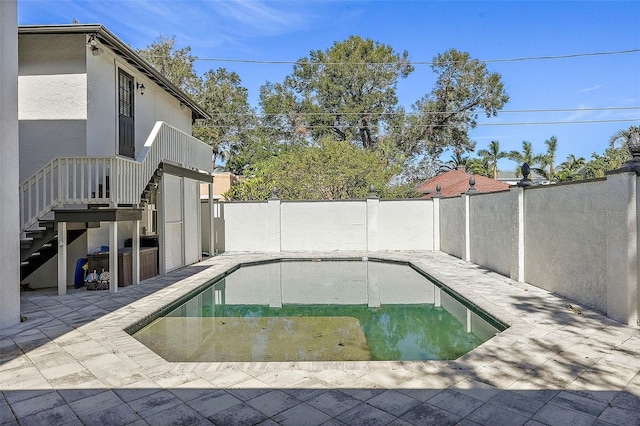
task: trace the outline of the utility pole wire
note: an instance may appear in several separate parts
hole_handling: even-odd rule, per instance
[[[552,56],[551,55],[543,56],[498,59],[478,60],[483,63],[503,63],[528,61],[551,60],[570,59],[584,57],[606,56],[639,53],[640,49],[628,49],[624,50],[603,52],[580,53]],[[222,58],[203,58],[195,57],[194,61],[219,62],[256,64],[269,65],[293,65],[302,64],[300,61],[280,60],[260,60],[244,59]],[[316,62],[309,61],[302,63],[308,65],[395,65],[399,64],[416,65],[433,65],[437,63],[431,61],[402,61],[375,63],[376,62]]]

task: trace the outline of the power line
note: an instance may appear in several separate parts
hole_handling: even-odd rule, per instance
[[[402,113],[394,112],[368,112],[364,113],[354,112],[294,112],[268,113],[213,113],[217,116],[251,116],[253,115],[261,117],[294,116],[298,117],[311,116],[315,117],[320,116],[350,116],[373,115],[387,115],[385,116],[402,115],[410,116],[417,115],[433,115],[457,113],[459,111],[435,111],[413,112]],[[590,108],[570,108],[548,109],[528,109],[506,110],[500,110],[499,113],[543,113],[566,112],[590,112],[613,111],[617,111],[640,110],[640,105],[633,107],[612,107]]]
[[[635,122],[640,122],[640,117],[636,118],[628,119],[589,120],[557,121],[518,122],[504,123],[478,123],[475,127],[507,126],[518,126],[541,125],[558,125],[581,124]],[[308,130],[309,129],[327,129],[332,126],[326,125],[306,125],[300,124],[297,128]],[[441,125],[417,125],[412,128],[431,128],[438,127],[442,128],[447,127],[454,127],[447,124]],[[282,126],[268,125],[255,125],[254,127],[282,130]],[[219,128],[234,128],[240,126],[232,125],[211,125],[206,127]]]
[[[628,49],[624,50],[603,52],[580,53],[551,56],[552,55],[542,56],[499,59],[477,60],[483,63],[503,63],[528,61],[551,60],[570,59],[584,57],[606,56],[639,53],[640,49]],[[281,60],[259,60],[245,59],[223,58],[204,58],[194,57],[195,61],[217,62],[238,63],[269,65],[295,65],[300,63],[299,61]],[[383,62],[314,62],[310,61],[305,63],[311,65],[393,65],[401,64],[412,65],[433,65],[437,62],[429,61],[405,61]]]

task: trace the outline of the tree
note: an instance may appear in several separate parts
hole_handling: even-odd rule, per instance
[[[375,148],[387,113],[392,113],[397,103],[396,87],[398,79],[406,77],[413,71],[406,51],[401,54],[395,53],[390,46],[356,36],[351,36],[346,41],[338,42],[325,51],[311,51],[309,57],[300,59],[294,67],[293,73],[280,84],[266,84],[261,91],[261,107],[269,119],[270,124],[279,123],[289,137],[296,136],[316,140],[331,134],[336,140],[353,142],[365,148]]]
[[[551,138],[545,141],[545,143],[547,146],[547,151],[544,156],[543,165],[543,169],[547,164],[549,167],[549,171],[547,175],[547,179],[552,180],[554,179],[556,174],[555,167],[555,155],[557,148],[557,139],[554,135]]]
[[[225,197],[235,200],[245,199],[248,193],[253,197],[257,194],[264,199],[269,197],[273,188],[278,187],[280,199],[343,199],[366,198],[372,185],[382,197],[418,196],[414,189],[406,185],[395,185],[389,184],[398,171],[397,166],[387,168],[385,160],[375,152],[361,149],[346,141],[336,141],[329,137],[325,137],[315,146],[289,146],[278,154],[255,164],[248,171],[249,178],[232,187]]]
[[[176,41],[174,36],[170,37],[161,35],[150,45],[143,49],[135,49],[137,53],[148,62],[160,73],[180,89],[193,97],[197,95],[201,82],[193,67],[193,63],[198,58],[191,54],[191,47],[188,46],[180,49],[175,48]]]
[[[607,171],[615,170],[621,167],[625,162],[630,160],[631,156],[626,148],[627,147],[614,148],[616,147],[608,147],[602,156],[594,152],[591,158],[585,166],[585,178],[588,179],[605,177]]]
[[[473,150],[474,144],[468,137],[469,130],[476,127],[478,114],[483,111],[487,117],[496,116],[499,110],[505,105],[509,98],[504,89],[500,74],[489,72],[485,64],[476,59],[472,59],[469,53],[452,49],[435,57],[432,68],[438,77],[431,93],[414,104],[414,110],[417,114],[413,117],[410,127],[418,145],[423,147],[432,155],[439,156],[446,147],[453,147],[455,151],[468,152]]]
[[[507,158],[507,153],[500,150],[499,141],[491,141],[487,149],[482,149],[478,151],[478,155],[484,160],[488,163],[490,173],[491,174],[487,176],[497,180],[498,176],[498,162],[500,159]]]
[[[466,166],[466,171],[472,174],[486,177],[490,178],[494,178],[491,164],[489,163],[489,159],[485,157],[479,158],[472,158],[467,161]]]
[[[620,130],[612,135],[609,140],[610,146],[613,147],[620,142],[622,143],[622,146],[626,147],[628,141],[633,134],[640,134],[640,126],[633,125],[626,129]]]
[[[229,72],[222,67],[205,73],[203,82],[196,96],[196,100],[211,114],[212,118],[196,122],[193,128],[193,135],[213,147],[213,166],[216,167],[217,158],[222,158],[228,165],[231,157],[239,151],[241,145],[248,142],[253,137],[257,125],[254,110],[249,106],[247,89],[241,86],[241,78],[234,72]]]
[[[548,178],[546,171],[541,167],[537,167],[535,166],[545,164],[545,156],[541,154],[534,154],[533,151],[532,144],[527,141],[522,141],[522,151],[511,150],[507,155],[510,160],[515,161],[518,165],[516,171],[516,176],[521,176],[521,169],[523,164],[526,163],[530,166],[531,170],[539,174]]]
[[[559,168],[557,173],[554,173],[556,180],[560,182],[579,180],[583,178],[582,174],[584,171],[584,167],[586,162],[584,157],[575,158],[577,157],[573,154],[569,154],[564,162],[560,164]]]
[[[460,151],[455,151],[453,155],[451,156],[449,161],[441,164],[438,170],[438,174],[452,170],[455,170],[463,166],[466,168],[467,165],[471,159],[470,156],[464,156]]]

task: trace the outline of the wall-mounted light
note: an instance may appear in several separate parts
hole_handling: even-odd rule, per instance
[[[95,57],[96,56],[100,55],[100,49],[98,46],[98,42],[95,36],[96,35],[91,35],[88,40],[88,45],[91,47],[92,53]]]
[[[144,95],[145,87],[143,83],[137,82],[136,85],[137,90],[139,91],[140,95]]]

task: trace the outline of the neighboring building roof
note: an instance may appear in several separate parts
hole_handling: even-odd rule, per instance
[[[117,54],[124,58],[128,63],[135,67],[149,78],[162,87],[169,93],[192,110],[192,119],[202,118],[203,119],[211,118],[209,114],[186,94],[172,83],[132,49],[119,39],[105,27],[100,24],[72,24],[68,25],[35,25],[19,26],[18,31],[19,34],[85,34],[94,35],[101,43],[110,48]]]
[[[442,187],[440,192],[443,197],[459,196],[460,194],[465,193],[469,190],[470,186],[469,180],[473,176],[475,180],[475,187],[478,192],[493,192],[507,190],[510,185],[504,182],[497,181],[483,176],[470,174],[465,171],[464,167],[455,170],[451,170],[440,174],[418,185],[416,189],[420,192],[424,194],[422,198],[432,198],[436,193],[436,188],[438,184]]]

